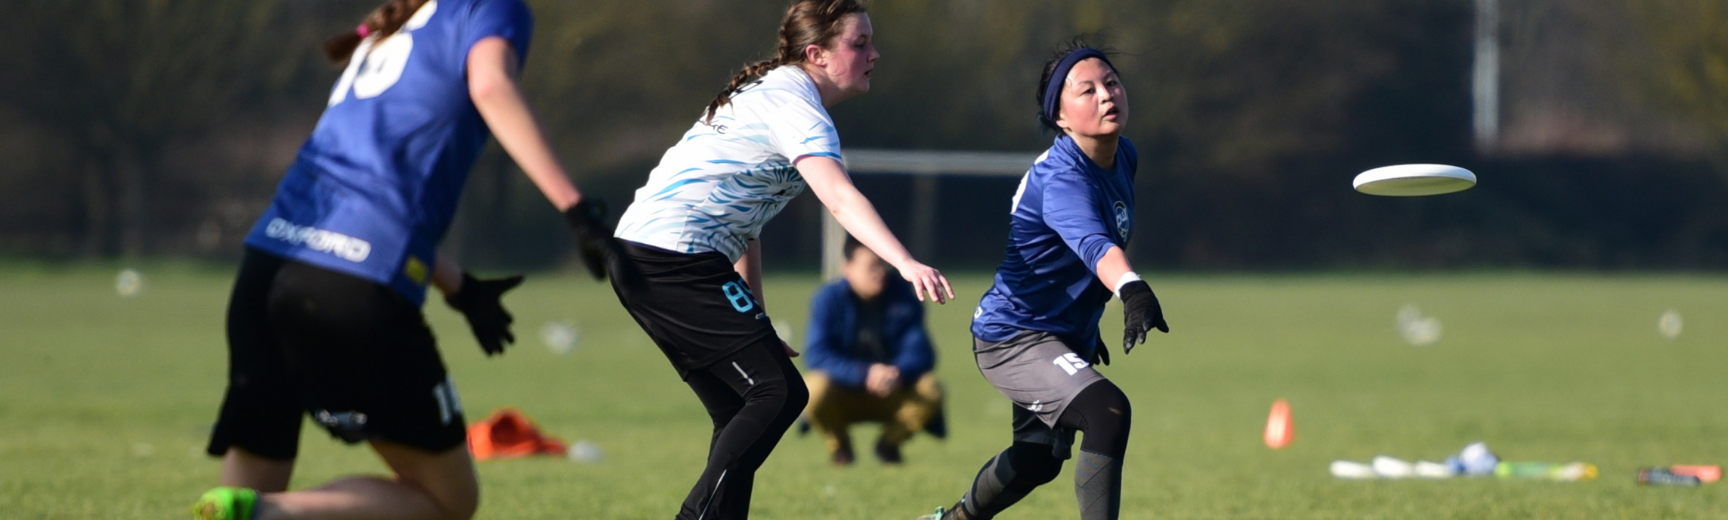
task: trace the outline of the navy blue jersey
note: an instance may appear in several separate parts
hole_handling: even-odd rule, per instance
[[[1005,257],[997,270],[993,285],[983,296],[974,316],[972,331],[979,340],[1001,343],[1021,331],[1043,331],[1057,336],[1073,347],[1093,348],[1098,332],[1098,321],[1114,290],[1100,281],[1095,273],[1096,265],[1112,245],[1125,250],[1131,236],[1134,207],[1134,177],[1137,166],[1137,152],[1127,138],[1120,139],[1113,169],[1103,169],[1087,157],[1068,136],[1062,135],[1030,168],[1014,198]]]
[[[471,166],[490,133],[469,96],[465,66],[470,49],[484,37],[505,37],[520,57],[525,56],[532,28],[532,16],[522,0],[434,0],[421,7],[400,31],[381,40],[375,35],[363,40],[333,90],[326,110],[279,186],[273,201],[247,237],[246,245],[280,256],[385,284],[417,304],[423,301],[438,243],[446,233]]]

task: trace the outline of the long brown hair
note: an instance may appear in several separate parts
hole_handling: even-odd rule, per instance
[[[362,26],[367,35],[377,35],[381,39],[387,37],[400,29],[428,0],[390,0],[370,13],[359,27],[337,35],[326,41],[323,48],[331,61],[338,64],[348,61],[364,37],[361,33]]]
[[[804,50],[811,44],[827,49],[840,34],[842,17],[849,14],[866,12],[863,0],[797,0],[788,7],[778,33],[778,44],[773,58],[747,63],[732,77],[728,84],[709,105],[705,121],[711,122],[716,111],[730,102],[730,96],[751,80],[783,65],[802,63],[806,60]]]

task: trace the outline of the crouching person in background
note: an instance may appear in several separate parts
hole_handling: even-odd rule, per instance
[[[800,431],[813,425],[824,437],[832,462],[843,467],[856,459],[848,429],[853,422],[876,422],[884,425],[873,451],[884,463],[896,464],[902,461],[900,446],[915,433],[923,430],[941,439],[947,435],[942,410],[942,390],[933,373],[935,354],[925,329],[923,309],[910,284],[889,275],[887,263],[849,236],[844,247],[843,277],[820,288],[813,297],[810,323],[807,329],[805,382],[811,394]]]

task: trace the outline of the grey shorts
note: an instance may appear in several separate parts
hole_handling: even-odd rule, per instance
[[[1088,386],[1104,379],[1077,351],[1055,336],[1045,332],[1025,331],[1001,342],[990,342],[975,338],[974,352],[980,371],[993,386],[1014,403],[1014,441],[1053,445],[1059,456],[1067,452],[1074,438],[1074,431],[1058,425],[1058,420],[1072,399]]]

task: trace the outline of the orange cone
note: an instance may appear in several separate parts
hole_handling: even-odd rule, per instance
[[[1279,398],[1273,404],[1268,418],[1263,440],[1267,446],[1274,449],[1281,449],[1286,447],[1293,441],[1294,431],[1289,404],[1285,399]]]
[[[468,446],[476,461],[521,457],[538,454],[564,454],[568,447],[561,439],[543,434],[532,421],[515,408],[506,406],[495,411],[488,417],[471,425],[468,429]]]

